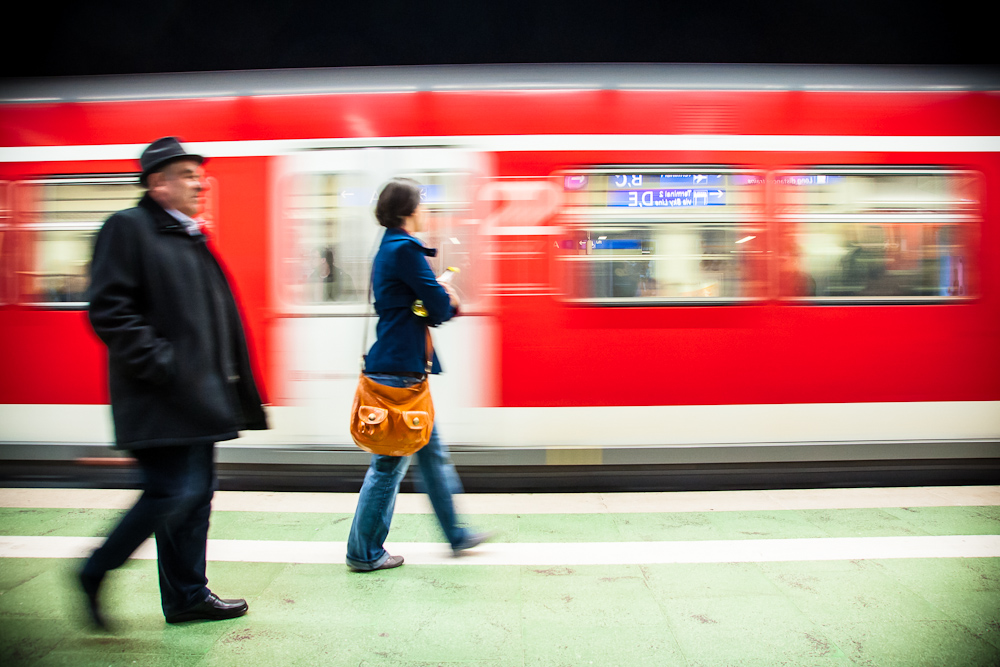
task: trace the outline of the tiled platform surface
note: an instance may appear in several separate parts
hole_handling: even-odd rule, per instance
[[[104,535],[135,494],[121,491],[0,489],[0,626],[0,665],[137,665],[532,666],[913,665],[943,666],[1000,665],[1000,552],[970,556],[969,542],[1000,535],[1000,487],[636,494],[465,495],[458,502],[469,524],[497,532],[496,545],[462,559],[449,559],[425,497],[401,496],[390,537],[393,552],[413,556],[403,568],[370,574],[351,573],[340,562],[356,498],[353,494],[217,494],[209,547],[227,558],[209,563],[210,586],[222,596],[246,597],[251,613],[233,621],[166,626],[159,610],[155,561],[136,558],[110,577],[105,601],[117,631],[110,635],[92,634],[79,625],[71,576],[87,541],[58,539]],[[746,546],[746,562],[623,562],[638,543],[666,553],[697,542],[736,553]],[[823,547],[854,538],[861,547],[896,537],[900,549],[885,557],[844,559]],[[760,544],[780,544],[807,543],[800,561],[758,556]],[[563,557],[563,564],[509,564],[530,559],[541,547]],[[916,538],[939,536],[952,550],[930,556]],[[278,545],[289,550],[287,562],[264,562],[260,554]],[[30,557],[12,556],[31,541]]]

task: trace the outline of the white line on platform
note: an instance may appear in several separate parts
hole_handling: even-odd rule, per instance
[[[571,543],[488,543],[455,559],[451,557],[446,545],[439,543],[392,543],[385,546],[391,553],[402,555],[410,565],[464,565],[555,566],[814,561],[916,558],[1000,558],[1000,535],[967,535],[963,536],[928,536],[655,542]],[[345,542],[209,540],[208,559],[214,561],[327,564],[343,564],[346,551]],[[2,536],[0,540],[0,558],[82,558],[102,542],[102,538],[40,536]],[[155,544],[150,540],[143,544],[133,557],[142,559],[156,558]]]
[[[863,488],[695,492],[505,494],[465,494],[455,500],[462,514],[580,514],[806,510],[821,509],[975,506],[1000,506],[1000,486],[937,487]],[[213,511],[314,513],[334,513],[353,514],[357,501],[357,493],[217,492],[213,501]],[[0,507],[21,508],[126,509],[135,502],[139,492],[131,490],[2,488],[0,492]],[[433,512],[425,495],[408,493],[398,495],[396,514],[427,514]]]

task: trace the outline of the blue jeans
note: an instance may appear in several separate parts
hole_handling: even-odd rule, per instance
[[[347,545],[347,564],[356,569],[369,570],[379,568],[390,556],[382,546],[390,528],[396,497],[402,480],[409,466],[410,457],[398,457],[373,455],[360,494]],[[462,492],[462,486],[445,444],[440,440],[435,425],[428,443],[415,454],[419,465],[418,487],[428,495],[439,523],[449,543],[454,547],[464,542],[469,535],[468,530],[458,524],[452,496]],[[383,374],[371,374],[370,377],[381,384],[398,387],[410,386],[419,382],[416,378]]]
[[[213,444],[166,446],[135,450],[130,453],[137,459],[144,479],[143,493],[137,502],[122,518],[102,546],[95,551],[84,566],[83,573],[100,579],[110,570],[120,567],[151,534],[155,535],[162,609],[166,616],[183,611],[207,598],[206,551],[211,502],[217,483],[215,471]]]

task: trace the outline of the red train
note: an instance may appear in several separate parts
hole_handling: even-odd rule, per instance
[[[5,460],[63,458],[106,451],[110,430],[103,351],[85,319],[87,271],[93,236],[106,216],[137,198],[136,156],[151,139],[172,134],[209,159],[205,218],[241,299],[276,428],[226,445],[224,461],[357,463],[346,427],[364,327],[371,322],[366,297],[369,260],[379,230],[371,214],[372,195],[392,175],[420,180],[434,223],[426,241],[440,248],[438,269],[455,266],[466,315],[434,332],[446,371],[433,384],[442,432],[461,462],[492,464],[751,464],[764,462],[998,459],[1000,446],[1000,74],[988,69],[625,65],[388,68],[216,73],[5,81],[0,96],[0,369],[0,442]]]

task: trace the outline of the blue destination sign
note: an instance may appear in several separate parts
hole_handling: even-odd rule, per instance
[[[651,208],[656,207],[689,207],[722,206],[726,205],[726,191],[721,189],[680,188],[664,189],[657,188],[640,190],[612,191],[607,193],[607,207],[614,207]]]
[[[659,176],[659,187],[693,186],[705,188],[708,187],[720,187],[725,185],[725,176],[720,174],[668,174]]]
[[[724,187],[726,175],[720,174],[696,173],[692,174],[608,174],[608,189],[626,189],[671,188],[688,186],[703,187]]]
[[[428,203],[440,203],[445,200],[444,193],[444,187],[440,184],[426,184],[420,186],[421,201]]]
[[[626,239],[606,240],[599,239],[591,242],[591,247],[596,250],[637,250],[641,249],[641,240]]]

